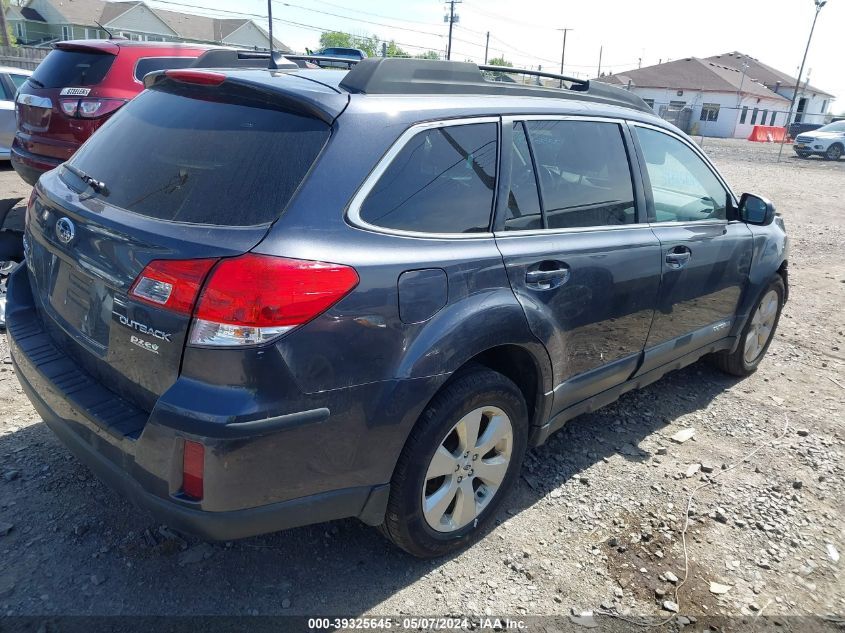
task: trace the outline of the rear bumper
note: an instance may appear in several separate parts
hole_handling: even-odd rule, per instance
[[[409,428],[420,412],[409,402],[410,394],[424,397],[445,378],[396,381],[389,384],[369,384],[314,396],[303,409],[238,424],[197,423],[195,418],[177,415],[172,406],[165,417],[157,412],[168,397],[165,393],[152,413],[141,410],[98,383],[54,343],[38,313],[25,266],[12,275],[8,297],[7,329],[13,366],[23,388],[36,410],[61,441],[106,483],[167,524],[212,540],[233,539],[346,517],[356,517],[373,526],[382,522],[386,505],[390,475]],[[205,445],[205,499],[194,502],[181,494],[182,451],[186,438]],[[394,408],[384,406],[387,399]]]
[[[115,465],[104,453],[85,441],[82,434],[74,432],[72,423],[58,415],[35,390],[25,377],[22,369],[13,358],[13,365],[25,392],[47,425],[73,454],[91,469],[99,479],[166,524],[184,532],[195,534],[209,540],[230,540],[347,517],[359,517],[366,523],[378,524],[383,516],[387,501],[388,485],[347,488],[247,509],[219,512],[210,512],[182,506],[147,491],[124,470]]]
[[[29,184],[34,186],[42,174],[53,169],[61,164],[63,161],[49,157],[37,155],[27,152],[16,144],[11,148],[10,159],[13,167],[23,180]]]

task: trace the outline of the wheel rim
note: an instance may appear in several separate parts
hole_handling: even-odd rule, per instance
[[[456,423],[439,444],[428,466],[422,490],[422,506],[424,518],[430,527],[439,532],[451,532],[459,530],[477,519],[499,491],[509,467],[513,448],[513,429],[511,421],[504,411],[494,406],[484,406],[467,413]]]
[[[841,148],[837,145],[831,147],[828,151],[828,157],[835,160],[841,156]]]
[[[769,290],[763,298],[754,313],[749,330],[745,339],[745,349],[744,358],[746,363],[750,364],[757,360],[761,355],[772,334],[778,310],[779,298],[776,290]]]

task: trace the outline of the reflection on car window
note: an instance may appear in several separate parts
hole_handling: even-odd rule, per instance
[[[613,123],[566,120],[562,121],[529,121],[527,124],[541,185],[541,192],[548,229],[633,224],[636,218],[632,179],[620,125]]]
[[[637,127],[636,132],[644,155],[653,194],[655,222],[680,221],[685,222],[702,220],[725,219],[728,193],[713,172],[697,154],[683,142],[657,130]]]
[[[418,133],[404,146],[378,181],[360,208],[360,218],[371,224],[390,229],[434,233],[465,233],[486,232],[489,228],[494,193],[497,144],[497,127],[495,122],[441,127]]]
[[[509,230],[525,230],[542,228],[542,220],[535,172],[533,166],[525,131],[522,123],[514,123],[513,128],[513,133],[510,182],[510,187],[504,229]]]

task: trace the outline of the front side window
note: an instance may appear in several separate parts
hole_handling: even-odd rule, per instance
[[[387,229],[428,233],[462,234],[488,232],[494,194],[497,157],[497,123],[474,123],[472,124],[443,126],[422,131],[413,136],[400,150],[364,200],[359,211],[360,218],[367,223]]]
[[[719,219],[725,219],[729,194],[707,164],[686,144],[667,134],[648,128],[636,127],[636,132],[645,160],[653,197],[655,222],[677,221],[682,222]]]
[[[569,120],[531,121],[526,123],[534,153],[547,228],[554,229],[632,224],[636,222],[635,206],[631,172],[620,126],[615,123]]]

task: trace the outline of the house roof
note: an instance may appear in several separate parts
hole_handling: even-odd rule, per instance
[[[794,88],[797,82],[796,78],[765,64],[746,54],[735,51],[705,58],[706,60],[736,69],[741,71],[743,64],[748,64],[746,75],[774,90],[779,82],[782,87]],[[813,86],[809,86],[805,90],[833,97],[833,95]]]
[[[625,86],[630,82],[634,87],[641,87],[729,92],[735,93],[739,91],[745,94],[779,100],[788,101],[783,97],[775,93],[764,85],[755,81],[747,75],[743,77],[741,71],[718,63],[693,57],[690,57],[652,66],[597,78],[598,81]]]
[[[238,29],[251,22],[266,35],[267,31],[248,18],[222,19],[154,8],[140,0],[122,1],[88,0],[47,0],[69,23],[84,26],[96,26],[97,22],[105,26],[138,5],[143,5],[154,13],[181,38],[210,42],[220,42]],[[44,18],[31,8],[24,7],[19,9],[24,18],[45,22]],[[275,48],[283,52],[291,52],[290,48],[274,37]]]

